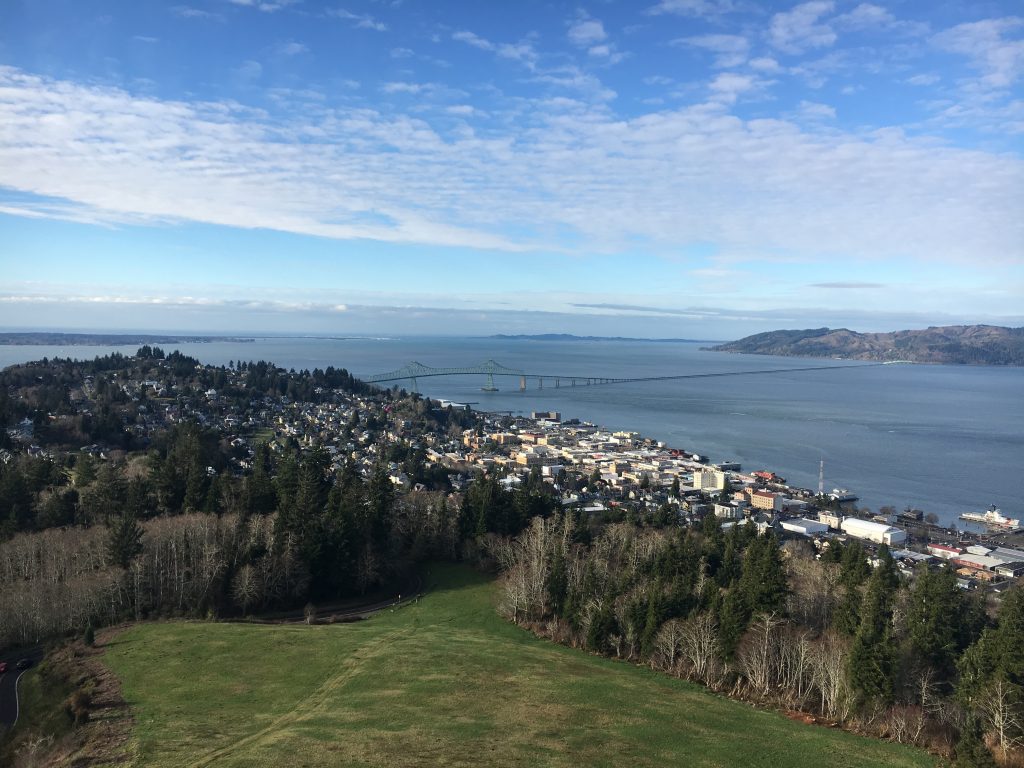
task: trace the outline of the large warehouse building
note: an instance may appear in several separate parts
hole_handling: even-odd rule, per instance
[[[891,546],[902,544],[906,541],[906,532],[900,529],[877,522],[850,517],[846,517],[841,524],[842,530],[849,536]]]

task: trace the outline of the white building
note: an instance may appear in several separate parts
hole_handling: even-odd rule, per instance
[[[891,546],[904,543],[906,539],[906,532],[900,529],[880,523],[851,517],[847,517],[842,521],[841,528],[849,536]]]
[[[726,477],[725,473],[719,470],[707,468],[699,471],[694,471],[693,476],[693,487],[702,490],[717,489],[723,489],[725,486]]]
[[[801,518],[796,519],[783,520],[779,523],[783,529],[789,532],[806,536],[812,536],[821,534],[827,532],[829,528],[827,524],[817,521]]]

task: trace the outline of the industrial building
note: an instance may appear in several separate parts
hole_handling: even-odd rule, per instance
[[[817,521],[802,518],[794,519],[782,520],[779,525],[786,531],[797,534],[807,536],[819,535],[827,532],[829,528],[827,524]]]
[[[841,522],[841,528],[848,536],[891,546],[905,543],[907,535],[905,531],[894,527],[872,521],[848,517]]]

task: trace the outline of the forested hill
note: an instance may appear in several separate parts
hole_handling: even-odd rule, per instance
[[[752,335],[736,341],[707,348],[716,351],[803,357],[824,357],[879,361],[902,360],[925,363],[1024,366],[1024,329],[984,325],[960,326],[931,327],[924,330],[907,330],[885,333],[860,333],[846,329],[781,330]]]

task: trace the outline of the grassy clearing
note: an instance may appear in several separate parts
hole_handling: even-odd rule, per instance
[[[494,585],[464,568],[434,567],[430,594],[418,603],[358,624],[319,626],[253,626],[230,624],[174,623],[140,625],[118,636],[107,649],[106,661],[123,681],[124,693],[136,716],[134,753],[142,766],[346,766],[350,765],[655,766],[916,766],[934,765],[933,759],[920,751],[801,724],[712,695],[699,688],[644,669],[590,656],[543,641],[501,620],[493,610]]]

